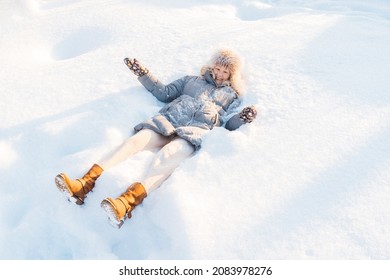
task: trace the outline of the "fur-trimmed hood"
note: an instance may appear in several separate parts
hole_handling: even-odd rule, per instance
[[[242,77],[242,60],[240,56],[231,50],[227,49],[220,49],[214,53],[209,62],[201,68],[201,76],[205,75],[208,70],[213,74],[212,70],[216,65],[220,65],[226,67],[230,70],[231,75],[228,82],[231,87],[240,95],[242,94],[244,85]]]

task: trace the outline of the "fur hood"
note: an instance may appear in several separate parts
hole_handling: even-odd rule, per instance
[[[242,76],[242,60],[239,55],[231,50],[227,49],[221,49],[217,51],[213,55],[208,63],[201,68],[201,75],[205,75],[208,70],[213,74],[212,70],[215,65],[220,65],[226,67],[230,70],[231,74],[228,84],[240,95],[242,94],[243,90],[243,85],[244,87]]]

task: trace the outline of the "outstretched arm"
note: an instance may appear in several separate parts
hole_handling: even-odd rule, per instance
[[[167,85],[162,84],[159,80],[152,75],[147,68],[142,65],[137,59],[133,59],[125,58],[124,61],[127,66],[138,78],[142,85],[150,92],[160,101],[165,102],[169,102],[181,95],[184,85],[184,78],[175,81]]]
[[[248,106],[250,107],[245,107],[241,112],[234,115],[228,120],[225,126],[227,130],[235,130],[237,129],[242,125],[246,123],[250,123],[256,118],[257,114],[256,108],[253,106]]]

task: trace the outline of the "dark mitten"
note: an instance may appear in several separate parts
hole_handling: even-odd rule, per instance
[[[240,112],[239,116],[241,120],[242,119],[245,123],[250,123],[256,118],[257,114],[256,108],[253,106],[248,106],[250,107],[246,107]]]
[[[138,60],[134,59],[125,58],[124,61],[125,63],[128,67],[136,76],[140,77],[148,73],[149,72],[148,69],[143,66]]]

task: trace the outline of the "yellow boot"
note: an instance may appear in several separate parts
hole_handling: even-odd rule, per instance
[[[129,187],[122,195],[115,199],[109,198],[104,199],[101,203],[101,206],[107,215],[110,223],[118,228],[122,226],[126,218],[131,218],[132,214],[131,213],[134,208],[138,205],[142,203],[143,200],[147,195],[146,191],[144,187],[141,183],[136,182]]]
[[[79,205],[83,204],[87,194],[94,188],[96,179],[102,174],[103,170],[98,164],[94,164],[86,174],[82,178],[73,180],[68,177],[65,173],[58,174],[55,178],[55,182],[59,190],[71,201]]]

